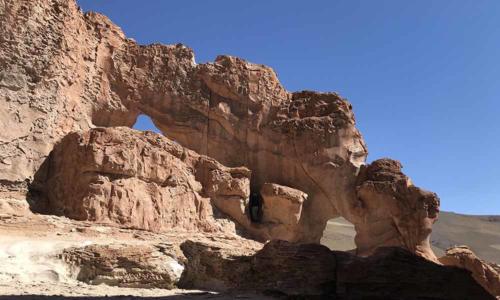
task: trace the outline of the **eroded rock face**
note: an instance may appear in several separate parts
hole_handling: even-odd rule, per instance
[[[276,292],[287,295],[324,295],[333,294],[335,287],[335,272],[336,266],[334,254],[326,247],[313,244],[305,245],[293,245],[286,242],[277,241],[266,244],[263,249],[255,253],[243,255],[233,249],[222,248],[210,243],[202,243],[194,241],[187,241],[180,246],[187,259],[185,272],[179,284],[184,288],[206,289],[210,290],[223,291],[237,290],[241,291],[250,290]]]
[[[439,210],[439,201],[436,195],[414,186],[402,172],[399,162],[383,159],[364,167],[367,149],[355,123],[351,105],[337,93],[289,92],[282,86],[271,68],[229,56],[220,56],[212,63],[196,64],[192,50],[180,44],[142,46],[127,38],[119,28],[102,15],[81,12],[74,1],[58,0],[0,1],[0,125],[4,130],[0,130],[0,194],[13,198],[29,197],[32,205],[45,203],[47,212],[81,220],[116,223],[124,227],[171,233],[235,233],[234,223],[258,240],[281,239],[302,243],[319,241],[327,220],[341,215],[355,225],[357,253],[365,258],[328,250],[318,245],[294,245],[283,242],[270,242],[261,252],[235,255],[217,246],[186,242],[182,247],[185,270],[179,284],[191,288],[272,290],[289,295],[326,295],[349,299],[372,297],[401,298],[491,299],[464,270],[436,265],[413,254],[436,260],[429,246],[429,235]],[[64,257],[72,263],[80,261],[81,279],[87,282],[135,286],[175,285],[179,275],[161,264],[172,258],[156,248],[123,247],[96,247],[67,251]],[[129,130],[140,113],[147,114],[166,137]],[[260,193],[261,204],[257,202],[258,220],[251,219],[250,195]],[[405,249],[381,249],[385,246],[394,246]]]
[[[210,158],[199,155],[160,135],[150,132],[142,132],[124,127],[116,128],[97,128],[89,131],[69,134],[57,144],[48,161],[47,173],[43,191],[47,203],[46,212],[66,216],[74,219],[116,223],[124,226],[155,231],[162,231],[175,229],[210,232],[221,230],[228,230],[229,222],[220,222],[213,217],[214,213],[210,196],[216,205],[220,204],[225,209],[235,203],[245,203],[249,195],[249,170],[245,168],[227,168]]]
[[[187,259],[184,276],[179,283],[181,287],[207,289],[219,291],[237,290],[242,291],[248,290],[266,292],[280,295],[310,297],[320,297],[341,299],[495,299],[475,281],[469,273],[454,267],[448,267],[436,264],[400,248],[379,248],[372,256],[365,258],[342,252],[329,250],[324,246],[313,244],[299,245],[281,241],[274,241],[265,245],[263,249],[252,255],[236,255],[229,250],[207,243],[187,241],[181,247]]]
[[[301,235],[299,223],[303,203],[307,196],[301,191],[287,187],[269,183],[263,185],[262,194],[264,199],[262,208],[263,218],[260,222],[251,221],[249,204],[251,172],[245,167],[227,168],[213,159],[196,153],[161,135],[150,132],[142,132],[125,127],[94,128],[88,131],[70,133],[57,144],[46,163],[43,187],[39,192],[39,209],[43,212],[69,217],[78,220],[115,223],[125,227],[148,230],[158,232],[175,230],[236,233],[235,222],[240,231],[258,240],[264,241],[274,239],[297,241]]]
[[[115,286],[134,288],[165,288],[170,289],[175,288],[181,277],[184,267],[174,258],[165,253],[161,246],[143,245],[119,245],[93,245],[80,248],[74,248],[66,249],[59,255],[61,259],[74,268],[76,273],[76,279],[80,281],[95,285],[104,284]]]
[[[381,159],[373,162],[361,171],[357,188],[359,203],[358,211],[359,215],[353,222],[357,233],[355,239],[358,255],[371,255],[378,246],[392,246],[401,247],[433,261],[438,261],[431,249],[429,240],[432,229],[432,224],[437,220],[439,209],[439,199],[435,193],[429,192],[414,186],[409,178],[401,172],[401,163],[388,159]]]
[[[260,192],[262,199],[262,222],[269,230],[269,237],[278,236],[283,240],[292,241],[298,241],[301,235],[300,223],[302,210],[308,195],[299,190],[288,187],[270,183],[265,183],[262,187]]]
[[[131,126],[140,112],[147,114],[164,133],[186,147],[214,158],[228,167],[247,166],[253,173],[251,186],[257,193],[265,182],[271,182],[296,188],[310,195],[301,212],[299,241],[319,241],[326,221],[339,215],[349,218],[355,198],[355,176],[367,153],[363,140],[355,125],[351,105],[335,93],[300,92],[290,93],[283,88],[272,69],[229,56],[220,56],[212,63],[196,65],[192,50],[182,45],[168,46],[159,45],[141,46],[126,38],[119,28],[102,15],[92,13],[82,14],[73,1],[40,1],[2,1],[2,43],[0,61],[2,68],[0,119],[4,128],[11,128],[0,133],[0,182],[3,190],[25,192],[28,186],[35,187],[38,181],[35,175],[56,142],[72,131],[86,130],[94,126]]]
[[[0,127],[5,130],[0,131],[0,192],[18,193],[19,197],[23,197],[29,185],[33,184],[35,175],[56,142],[71,131],[89,129],[98,119],[98,113],[103,106],[109,112],[106,117],[110,124],[131,126],[134,122],[136,115],[119,102],[117,96],[108,93],[99,87],[109,82],[105,74],[110,67],[109,62],[105,57],[111,53],[113,41],[124,40],[124,36],[118,28],[109,24],[94,25],[110,34],[100,35],[89,19],[84,18],[74,1],[44,1],[1,1],[0,6]]]
[[[479,258],[466,246],[460,246],[447,249],[445,256],[439,258],[439,260],[443,265],[459,267],[470,271],[477,282],[493,295],[500,299],[500,273],[498,269]]]
[[[356,127],[351,105],[336,93],[322,93],[309,91],[289,92],[282,86],[271,68],[228,56],[220,56],[212,63],[195,64],[193,51],[182,45],[157,45],[142,46],[126,38],[121,30],[104,16],[94,13],[82,14],[74,1],[5,1],[0,4],[1,19],[0,76],[0,121],[5,129],[0,134],[0,192],[24,194],[29,188],[32,196],[44,189],[47,157],[55,144],[73,131],[82,132],[97,126],[131,126],[140,112],[149,115],[165,135],[199,154],[206,155],[233,169],[220,173],[210,171],[207,178],[195,178],[207,191],[202,197],[208,198],[224,212],[261,239],[280,238],[301,242],[319,242],[327,220],[342,215],[359,229],[358,242],[361,254],[371,253],[378,246],[397,245],[429,258],[434,257],[425,241],[437,209],[421,209],[418,199],[423,192],[415,187],[404,187],[404,179],[395,185],[401,186],[396,203],[374,192],[373,187],[386,183],[370,180],[355,190],[360,181],[357,176],[367,154],[366,146]],[[128,167],[134,168],[136,162],[148,161],[140,152],[126,150],[128,157],[110,156],[115,159],[128,161],[128,165],[114,174],[116,165],[103,163],[82,176],[76,176],[72,199],[79,198],[77,204],[63,199],[64,180],[62,174],[51,195],[51,206],[58,213],[77,218],[96,219],[113,219],[125,224],[153,230],[175,223],[182,227],[214,227],[206,222],[202,225],[199,220],[209,218],[208,200],[199,200],[191,191],[201,195],[196,185],[184,190],[180,187],[171,187],[162,174],[152,174],[137,169],[131,173]],[[263,215],[265,224],[251,224],[247,216],[248,200],[241,186],[228,191],[224,185],[241,177],[249,178],[251,193],[258,193],[268,182],[295,189],[309,195],[300,206],[282,201],[292,215],[288,217],[273,215],[274,209]],[[176,192],[180,199],[189,199],[178,209],[164,204],[160,210],[155,205],[170,196]],[[56,150],[61,161],[67,166],[82,159]],[[187,211],[199,213],[197,220],[171,221],[180,216],[191,216]],[[383,214],[376,202],[389,209],[392,217]],[[118,199],[138,199],[147,194],[144,203]],[[251,169],[252,176],[246,176],[240,167]],[[265,209],[278,201],[268,199]],[[224,179],[216,183],[210,183],[211,178]],[[396,234],[392,224],[403,230]],[[173,166],[153,170],[169,171]],[[280,225],[270,229],[279,218]],[[142,219],[142,215],[151,215],[149,220]],[[88,151],[77,147],[75,151]]]

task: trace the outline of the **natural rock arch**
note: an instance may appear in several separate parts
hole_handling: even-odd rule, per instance
[[[365,240],[364,235],[378,222],[382,220],[380,231],[389,230],[392,243],[428,257],[433,255],[426,241],[432,222],[436,219],[439,203],[436,195],[421,190],[411,184],[398,163],[386,159],[364,168],[367,149],[361,135],[357,129],[350,103],[335,93],[322,93],[309,91],[293,92],[286,91],[271,68],[229,56],[219,56],[213,63],[195,64],[193,50],[180,44],[167,46],[157,44],[142,46],[127,38],[119,28],[104,16],[94,13],[82,14],[74,1],[49,1],[7,3],[9,15],[2,20],[1,35],[9,38],[2,41],[0,49],[1,81],[0,116],[4,126],[16,130],[0,132],[1,148],[0,192],[25,194],[29,184],[33,184],[35,175],[55,145],[71,132],[85,132],[95,127],[132,126],[140,113],[150,116],[159,129],[185,147],[214,158],[227,167],[248,167],[251,171],[250,184],[253,191],[267,190],[269,203],[285,203],[295,214],[297,221],[287,239],[299,242],[319,242],[327,220],[341,215],[354,224],[358,232],[357,245],[366,253],[371,253],[373,248],[384,244],[383,234],[371,232],[377,238]],[[390,189],[379,191],[378,187],[398,187],[397,194],[393,195]],[[278,219],[289,224],[296,222],[273,214],[272,220]],[[386,208],[386,213],[373,207],[371,202]]]

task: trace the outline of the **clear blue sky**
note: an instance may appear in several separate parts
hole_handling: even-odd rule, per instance
[[[219,53],[240,56],[250,61],[265,64],[274,68],[284,86],[291,91],[306,89],[338,92],[353,104],[358,126],[365,138],[370,152],[368,161],[383,157],[390,157],[402,161],[405,171],[417,185],[438,193],[441,198],[443,210],[474,214],[500,214],[500,0],[452,0],[432,1],[371,0],[313,1],[189,1],[78,0],[84,11],[91,10],[103,13],[120,26],[128,36],[143,44],[158,42],[167,44],[182,43],[194,49],[197,62],[212,61]],[[141,129],[150,126],[144,118],[137,124]]]

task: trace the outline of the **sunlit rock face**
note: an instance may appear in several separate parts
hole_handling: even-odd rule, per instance
[[[73,208],[76,200],[61,192],[66,170],[58,169],[63,175],[56,180],[51,165],[62,166],[97,161],[97,156],[75,140],[101,133],[95,127],[132,126],[140,113],[148,115],[165,136],[200,155],[213,158],[224,172],[194,179],[203,186],[190,188],[205,199],[201,202],[187,192],[183,209],[208,216],[208,202],[259,239],[279,238],[297,242],[319,242],[327,220],[341,215],[354,224],[360,233],[357,239],[362,254],[387,243],[384,234],[367,230],[372,222],[391,219],[389,212],[369,203],[386,203],[382,200],[372,200],[369,184],[360,183],[358,175],[367,155],[367,148],[357,128],[350,103],[337,94],[308,91],[289,92],[282,86],[271,68],[229,56],[220,56],[212,63],[196,64],[192,50],[180,44],[167,46],[157,44],[142,46],[127,38],[119,28],[99,13],[81,13],[74,1],[5,1],[0,4],[1,19],[0,76],[0,123],[5,130],[0,131],[0,192],[22,198],[28,195],[35,205],[39,196],[47,198],[54,212],[75,218],[98,219],[105,217],[153,230],[171,225],[168,210],[158,212],[151,201],[141,202],[143,214],[155,216],[150,220],[143,220],[140,214],[124,218],[124,211],[133,212],[143,190],[159,199],[165,199],[168,188],[156,181],[160,175],[142,173],[137,168],[132,175],[127,168],[120,166],[120,176],[126,175],[127,187],[118,188],[109,176],[103,182],[99,201],[109,205],[93,206],[85,212]],[[403,240],[396,244],[418,254],[433,258],[425,243],[434,215],[423,216],[425,209],[410,206],[399,211],[418,221],[399,227],[410,229],[400,233]],[[130,167],[149,160],[144,154],[126,142],[142,144],[145,139],[124,133],[122,141],[119,134],[110,134],[119,141],[113,148],[131,155],[126,160]],[[235,196],[221,185],[201,181],[219,176],[225,180],[246,178],[249,182],[247,188],[235,187]],[[74,195],[96,188],[96,176],[85,175],[75,181]],[[262,192],[262,203],[257,205],[262,218],[256,221],[249,217],[249,195]],[[187,219],[176,222],[182,227],[212,227],[210,218],[198,217],[206,223],[194,225]],[[421,192],[410,191],[398,194],[402,203],[412,203]],[[67,154],[61,145],[53,151],[53,162],[48,155],[59,141],[63,145],[71,140],[76,154]],[[97,148],[106,157],[119,159],[119,154],[106,153],[107,144],[88,143]],[[291,189],[287,192],[267,193],[266,183]],[[101,161],[92,172],[108,172],[106,163]],[[280,203],[290,215],[277,214],[276,203]],[[197,173],[191,170],[184,178],[189,183]],[[162,173],[174,169],[175,165],[162,166]],[[150,190],[148,179],[158,185],[155,191]],[[57,187],[52,192],[46,189],[47,181]],[[122,208],[113,210],[109,204],[119,202]],[[166,157],[176,156],[164,148]],[[196,202],[205,203],[203,208],[195,207]],[[183,218],[192,214],[179,213]]]
[[[402,166],[399,162],[389,159],[380,159],[363,168],[358,177],[357,194],[360,205],[357,211],[359,216],[353,222],[357,233],[355,239],[358,255],[371,255],[379,246],[394,246],[404,248],[433,261],[437,261],[429,242],[433,223],[437,220],[440,201],[436,194],[414,186],[410,179],[401,171]]]
[[[109,222],[128,227],[158,232],[170,230],[180,230],[210,232],[234,232],[234,226],[227,226],[230,222],[213,218],[214,209],[207,193],[214,199],[222,198],[227,194],[232,195],[231,201],[244,204],[249,194],[249,170],[245,168],[227,168],[210,158],[198,154],[181,146],[158,134],[138,131],[125,127],[113,128],[97,128],[89,131],[69,134],[56,145],[48,161],[47,179],[43,192],[46,203],[45,211],[79,220],[87,220],[99,222]],[[215,177],[210,175],[215,173],[220,175]]]

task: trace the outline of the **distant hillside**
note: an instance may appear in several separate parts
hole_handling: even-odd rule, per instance
[[[441,256],[447,248],[456,245],[467,245],[471,247],[479,257],[491,262],[500,263],[500,216],[480,216],[464,215],[447,212],[441,212],[438,221],[434,224],[431,239],[432,245],[436,255]],[[355,248],[354,241],[355,232],[353,225],[342,218],[338,218],[329,221],[322,240],[323,244],[334,250],[349,250]]]

